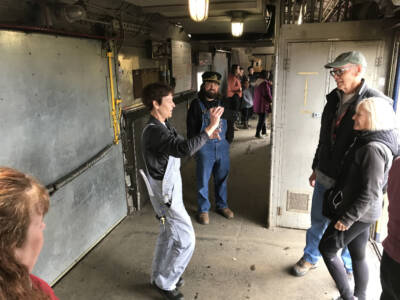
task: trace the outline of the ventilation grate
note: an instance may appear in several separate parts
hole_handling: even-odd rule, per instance
[[[309,211],[309,207],[311,195],[308,193],[303,193],[288,191],[287,196],[287,201],[286,210],[289,211],[299,212],[304,213],[308,213]]]

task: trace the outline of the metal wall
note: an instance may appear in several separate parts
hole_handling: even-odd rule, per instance
[[[51,184],[86,162],[113,141],[113,132],[111,126],[108,84],[109,80],[106,53],[102,50],[100,41],[7,31],[0,31],[0,46],[2,53],[0,65],[0,133],[2,140],[0,151],[0,165],[9,166],[31,174],[37,178],[45,185]],[[51,198],[50,211],[46,217],[45,244],[34,271],[38,275],[49,282],[53,281],[71,265],[111,228],[126,215],[126,202],[122,152],[120,146],[114,146],[99,162],[55,193]]]

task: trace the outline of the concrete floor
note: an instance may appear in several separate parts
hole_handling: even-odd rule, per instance
[[[212,211],[210,215],[210,225],[203,226],[196,223],[194,217],[196,211],[194,163],[193,158],[182,166],[185,205],[192,218],[196,234],[196,247],[194,255],[184,275],[186,283],[182,290],[186,299],[210,300],[217,299],[331,299],[339,295],[323,262],[319,262],[319,267],[302,278],[296,278],[289,274],[290,267],[301,257],[305,239],[305,231],[280,228],[266,230],[268,184],[269,180],[267,155],[270,150],[269,140],[257,140],[253,137],[255,121],[252,121],[253,129],[238,131],[231,149],[231,169],[229,185],[229,203],[235,214],[235,219],[227,220]],[[133,216],[129,216],[54,287],[56,295],[61,299],[144,299],[161,299],[160,295],[149,285],[149,279],[153,250],[158,232],[158,225],[151,207],[149,205]],[[378,261],[369,249],[370,263],[370,272],[369,299],[379,299],[380,291]]]

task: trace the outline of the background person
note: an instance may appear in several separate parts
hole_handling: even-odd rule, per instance
[[[363,78],[363,75],[366,69],[366,60],[362,53],[355,51],[341,53],[332,63],[328,63],[325,68],[333,69],[329,72],[333,77],[336,83],[337,87],[326,96],[327,101],[322,114],[320,131],[318,144],[312,164],[312,173],[309,178],[309,183],[314,189],[312,198],[311,217],[311,227],[307,230],[306,237],[306,245],[304,249],[303,255],[300,259],[294,266],[292,270],[294,276],[303,276],[310,270],[315,267],[321,256],[318,247],[321,238],[330,221],[329,219],[322,215],[322,204],[325,191],[333,186],[338,175],[339,167],[345,153],[353,142],[355,137],[353,129],[354,122],[352,118],[355,112],[356,105],[363,99],[371,97],[380,97],[386,99],[387,103],[392,103],[392,100],[381,93],[381,92],[369,87]],[[351,259],[346,247],[342,253],[342,259],[348,274],[352,274]]]
[[[272,98],[269,86],[267,79],[267,71],[263,70],[260,74],[255,84],[254,92],[253,105],[253,109],[254,113],[258,114],[258,120],[255,137],[258,138],[265,138],[267,134],[266,123],[265,123],[267,115],[271,110]]]
[[[383,255],[381,261],[381,267],[380,272],[382,291],[380,300],[400,300],[400,158],[394,159],[394,161],[389,173],[388,184],[388,190],[387,190],[389,201],[388,214],[389,212],[388,231],[388,235],[382,244],[384,248]]]
[[[142,151],[145,162],[149,184],[154,195],[150,197],[151,203],[160,222],[160,233],[157,240],[152,266],[151,282],[158,291],[167,299],[179,300],[184,298],[178,287],[182,285],[182,275],[191,259],[195,245],[195,237],[192,224],[183,203],[182,190],[182,183],[180,171],[180,158],[188,155],[192,155],[198,150],[211,138],[218,138],[218,128],[223,107],[213,108],[209,111],[210,121],[208,126],[204,127],[197,135],[187,140],[180,136],[170,124],[167,119],[171,117],[175,105],[173,101],[173,92],[172,88],[162,83],[154,83],[146,86],[143,91],[142,102],[150,111],[150,118],[142,132]]]
[[[243,84],[245,80],[248,80],[248,78],[245,74],[244,72],[244,68],[243,67],[239,67],[239,78],[241,83],[242,89],[243,92]]]
[[[370,226],[379,218],[382,209],[383,191],[386,185],[389,171],[393,158],[398,152],[398,139],[396,130],[395,115],[393,110],[386,100],[376,97],[363,100],[357,105],[356,112],[353,117],[354,123],[354,128],[358,136],[341,163],[342,168],[341,173],[336,185],[343,193],[343,201],[336,218],[332,219],[321,240],[319,248],[326,265],[338,288],[342,299],[347,300],[352,299],[365,300],[369,273],[366,258],[366,247],[370,233]],[[339,249],[348,246],[352,260],[355,286],[354,293],[350,288],[345,269],[341,260],[337,255]]]
[[[254,72],[254,68],[253,66],[249,66],[248,69],[248,77],[251,88],[252,86],[253,88],[257,79],[257,77],[255,73]]]
[[[40,300],[45,299],[56,300],[58,299],[48,284],[41,279],[31,274],[39,255],[43,245],[43,232],[45,225],[42,219],[49,209],[49,196],[47,190],[33,178],[18,171],[10,168],[0,167],[0,299],[19,299]]]
[[[235,112],[235,116],[232,123],[229,119],[228,123],[228,126],[234,128],[234,130],[239,130],[235,123],[239,119],[240,101],[241,103],[242,93],[242,88],[240,78],[240,66],[234,63],[231,67],[230,74],[229,72],[227,83],[227,95],[226,95],[229,100],[231,105],[229,108]]]
[[[228,121],[233,119],[233,114],[228,112],[230,110],[226,109],[220,123],[220,132],[219,139],[210,139],[196,154],[196,166],[197,196],[198,211],[197,214],[197,220],[200,224],[205,225],[209,224],[209,211],[211,207],[209,199],[209,182],[212,174],[214,179],[215,191],[216,211],[228,219],[232,219],[234,214],[228,205],[227,183],[230,167],[230,143],[233,137],[233,131],[229,130]],[[187,132],[188,138],[195,136],[207,127],[210,121],[210,109],[224,105],[219,90],[221,75],[216,72],[206,72],[202,74],[203,83],[197,99],[192,100],[187,116]]]
[[[250,126],[248,123],[248,121],[251,116],[253,109],[253,88],[249,85],[249,81],[245,80],[243,83],[243,99],[241,111],[242,113],[242,120],[243,128],[247,130]]]

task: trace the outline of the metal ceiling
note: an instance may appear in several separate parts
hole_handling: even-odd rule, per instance
[[[246,15],[244,25],[244,33],[266,33],[265,10],[268,1],[262,0],[235,0],[231,1],[217,0],[210,0],[209,13],[209,17],[205,22],[197,23],[190,19],[188,9],[188,0],[124,0],[127,2],[135,5],[141,7],[144,13],[158,13],[167,18],[170,22],[182,24],[186,33],[195,34],[228,34],[231,30],[230,24],[231,20],[231,13],[234,11],[243,11]]]

